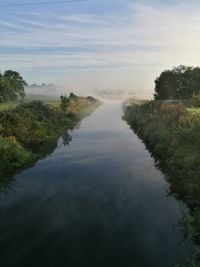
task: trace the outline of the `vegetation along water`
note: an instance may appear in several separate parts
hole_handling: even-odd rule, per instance
[[[155,100],[149,101],[128,100],[124,106],[124,118],[133,129],[135,134],[121,118],[123,113],[120,102],[113,102],[104,104],[90,116],[82,121],[81,125],[77,124],[80,120],[100,106],[100,102],[92,97],[78,97],[73,93],[61,95],[60,100],[47,100],[42,102],[38,100],[28,101],[24,91],[25,80],[16,72],[6,71],[0,78],[1,109],[0,114],[0,198],[0,210],[1,214],[0,227],[0,265],[5,266],[74,266],[108,266],[169,267],[174,266],[195,267],[199,265],[200,225],[200,142],[200,105],[199,68],[181,66],[164,72],[156,79]],[[188,80],[193,85],[188,87]]]
[[[1,109],[0,114],[0,175],[12,173],[16,170],[21,168],[33,162],[42,156],[52,148],[56,146],[57,140],[61,133],[63,134],[64,138],[67,138],[67,130],[72,128],[85,116],[91,113],[100,103],[98,100],[92,97],[79,97],[72,93],[71,92],[68,98],[66,95],[62,95],[59,102],[59,99],[47,101],[44,103],[38,100],[34,100],[30,102],[25,97],[24,86],[26,83],[18,72],[9,70],[0,76],[0,99],[2,103],[0,105]],[[4,103],[9,100],[13,102]],[[21,104],[19,101],[21,98]]]
[[[186,67],[181,66],[172,70],[165,71],[156,79],[155,94],[155,100],[137,103],[133,100],[129,102],[130,104],[126,105],[124,118],[126,119],[135,132],[144,142],[157,161],[158,165],[163,171],[167,175],[167,179],[170,184],[170,189],[177,198],[182,200],[187,204],[190,209],[190,216],[184,215],[180,223],[181,228],[186,236],[191,237],[195,244],[200,245],[200,99],[199,68]],[[191,262],[186,266],[197,266],[197,262],[193,259],[193,263]],[[196,258],[200,255],[197,249]]]

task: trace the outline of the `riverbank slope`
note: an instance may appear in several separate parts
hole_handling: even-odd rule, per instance
[[[200,141],[200,109],[188,108],[180,102],[154,101],[150,101],[146,103],[139,105],[132,104],[125,107],[125,113],[124,118],[135,132],[143,141],[156,160],[157,164],[167,176],[169,183],[171,192],[176,195],[176,197],[182,200],[190,207],[192,217],[184,217],[181,223],[181,226],[186,235],[192,236],[196,244],[200,244]]]
[[[5,110],[0,112],[0,176],[6,173],[11,173],[27,165],[41,157],[44,152],[44,147],[54,147],[58,137],[64,132],[66,133],[67,129],[71,129],[85,116],[89,114],[100,105],[100,102],[96,99],[92,97],[76,97],[75,99],[71,100],[69,106],[65,112],[59,108],[59,101],[49,104],[45,104],[40,101],[33,101],[29,103],[20,104],[15,109]]]

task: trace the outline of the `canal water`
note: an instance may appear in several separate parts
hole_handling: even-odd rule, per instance
[[[65,267],[171,267],[185,260],[193,252],[190,244],[184,240],[178,226],[183,207],[176,199],[169,194],[168,186],[162,173],[155,166],[154,161],[141,141],[121,118],[123,113],[120,103],[113,102],[102,105],[90,116],[84,119],[79,128],[74,130],[70,133],[72,140],[69,145],[63,144],[61,137],[54,152],[36,163],[34,167],[28,169],[14,176],[12,181],[0,195],[0,266],[27,267]]]

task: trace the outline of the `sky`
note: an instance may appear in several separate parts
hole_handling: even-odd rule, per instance
[[[181,64],[195,66],[199,65],[200,59],[200,1],[192,0],[188,1],[156,0],[88,0],[75,2],[40,5],[21,5],[5,6],[9,4],[15,4],[41,2],[47,2],[51,0],[0,0],[0,71],[11,69],[19,71],[28,83],[51,83],[59,85],[62,90],[66,90],[84,92],[95,89],[115,89],[130,92],[138,98],[153,98],[154,81],[164,69],[168,69]]]

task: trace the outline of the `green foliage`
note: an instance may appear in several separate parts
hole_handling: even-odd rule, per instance
[[[0,174],[2,173],[9,172],[14,168],[18,168],[28,163],[32,160],[32,154],[25,149],[17,142],[15,137],[5,137],[7,138],[0,137],[0,153],[1,157],[0,164]]]
[[[194,115],[186,109],[184,105],[180,103],[168,103],[160,101],[152,101],[142,105],[133,105],[128,107],[125,111],[125,118],[137,134],[145,143],[150,152],[153,154],[158,163],[158,166],[167,174],[171,192],[175,194],[175,196],[185,202],[191,209],[191,216],[184,214],[180,224],[181,229],[185,236],[189,236],[198,245],[200,245],[200,162],[200,117]],[[184,265],[177,265],[177,267],[194,267],[198,266],[197,254],[193,259]]]
[[[19,103],[15,102],[8,102],[6,103],[0,103],[0,111],[12,109],[16,107]]]
[[[155,81],[155,92],[154,96],[156,100],[171,99],[186,99],[190,98],[195,94],[199,94],[200,92],[200,67],[195,67],[197,68],[180,65],[182,66],[176,67],[175,67],[171,70],[167,70],[163,71],[160,75]]]
[[[153,101],[142,105],[138,105],[130,107],[126,110],[126,119],[139,136],[144,140],[148,147],[163,164],[169,175],[171,180],[171,189],[174,191],[189,204],[195,206],[200,206],[200,157],[200,117],[194,116],[186,110],[186,109],[181,103],[165,103],[157,101]]]
[[[76,122],[70,118],[64,113],[58,109],[55,108],[48,105],[44,105],[39,101],[33,101],[28,104],[22,104],[18,106],[14,109],[0,112],[0,137],[1,135],[0,144],[0,172],[15,169],[23,165],[30,160],[30,156],[37,151],[39,146],[43,145],[48,142],[51,142],[56,139],[59,134],[61,134],[64,127],[68,128],[72,128]]]
[[[0,102],[16,101],[18,98],[22,98],[23,99],[25,95],[24,88],[24,87],[26,84],[26,83],[23,78],[18,72],[10,70],[6,70],[3,75],[1,73],[0,76]]]
[[[193,115],[194,116],[196,116],[200,117],[200,108],[187,108],[187,111]]]
[[[73,123],[70,118],[67,117],[65,113],[55,108],[48,105],[44,105],[39,101],[33,101],[28,104],[24,104],[20,105],[14,109],[1,112],[0,115],[0,134],[3,136],[15,136],[18,142],[20,142],[25,147],[30,149],[43,143],[55,137],[60,132],[63,125],[69,128],[73,126]]]
[[[29,103],[25,103],[18,105],[15,109],[5,110],[0,112],[0,174],[9,171],[7,170],[17,169],[31,160],[29,159],[35,160],[42,155],[44,155],[44,151],[49,151],[48,147],[55,147],[58,136],[63,136],[64,143],[66,144],[70,142],[70,137],[65,129],[72,129],[88,110],[94,110],[97,106],[98,101],[93,102],[89,101],[84,98],[77,97],[77,101],[73,102],[72,110],[65,112],[53,105],[44,104],[39,101],[33,101]]]

